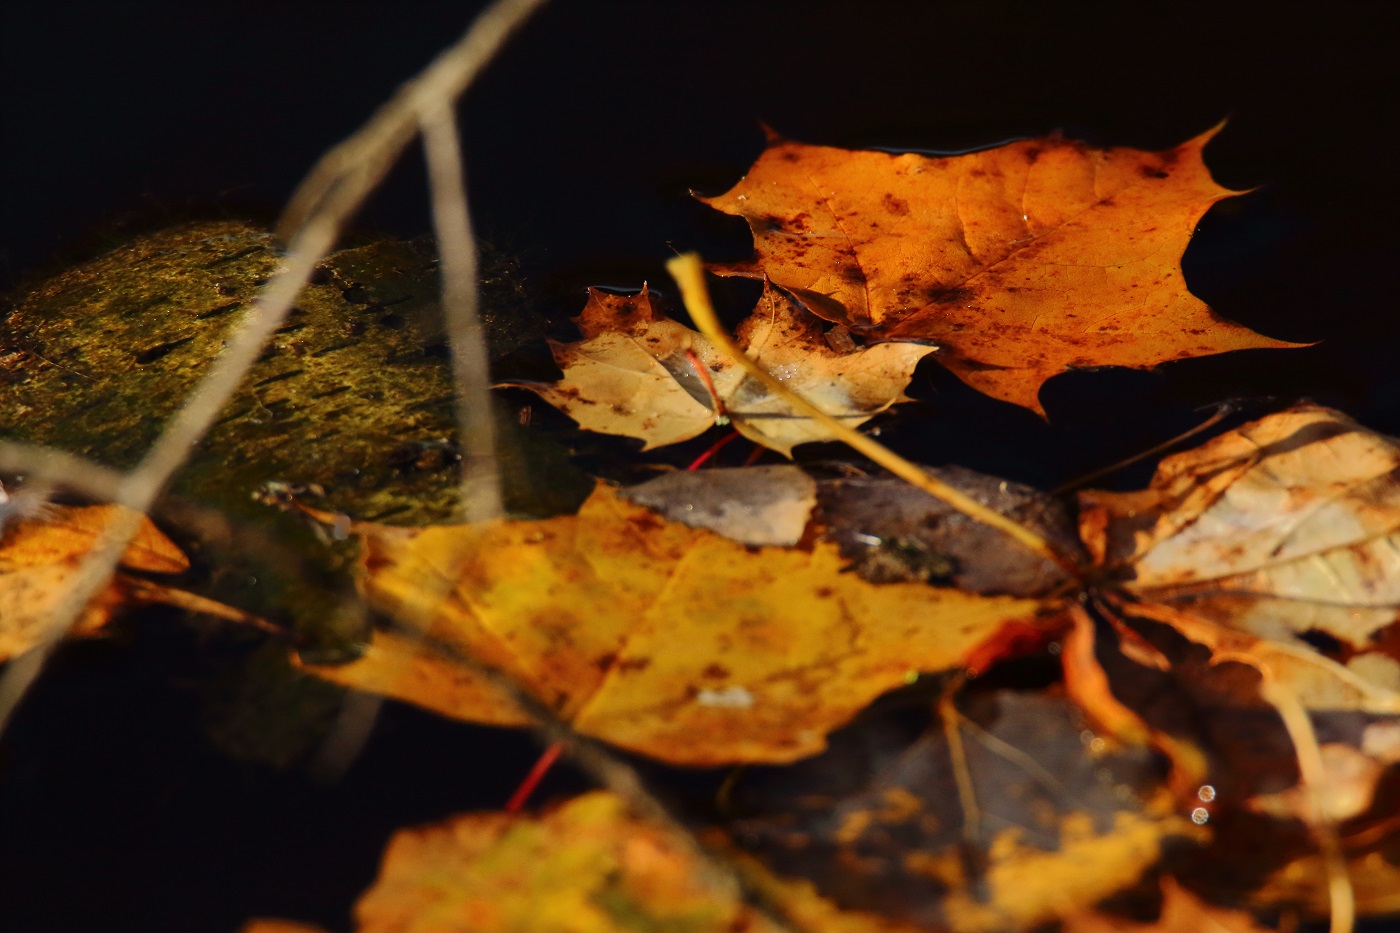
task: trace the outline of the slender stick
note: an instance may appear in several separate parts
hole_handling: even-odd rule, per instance
[[[1353,933],[1356,912],[1355,894],[1334,820],[1327,811],[1321,795],[1328,780],[1317,737],[1308,712],[1293,691],[1281,683],[1267,668],[1258,668],[1263,676],[1260,692],[1263,699],[1271,705],[1280,716],[1294,746],[1300,774],[1300,784],[1310,812],[1309,825],[1316,839],[1326,875],[1330,912],[1329,933]]]
[[[921,468],[865,435],[859,433],[804,399],[749,358],[734,342],[718,321],[705,286],[703,266],[698,254],[688,253],[673,258],[666,263],[668,270],[678,283],[685,306],[700,331],[717,347],[723,350],[752,376],[798,411],[820,423],[839,439],[893,474],[939,499],[970,518],[1003,532],[1027,548],[1077,577],[1080,570],[1038,534],[998,512],[983,505],[957,489],[929,475]]]
[[[489,365],[485,336],[480,315],[480,298],[478,288],[478,250],[471,227],[457,127],[452,105],[449,101],[424,114],[421,120],[427,162],[442,281],[442,305],[448,331],[457,397],[457,411],[462,472],[460,509],[465,522],[502,518],[504,510],[497,459],[495,429],[491,406]]]
[[[1221,402],[1216,407],[1216,411],[1203,422],[1169,439],[1124,459],[1104,467],[1099,468],[1061,485],[1051,491],[1051,495],[1058,496],[1118,471],[1142,460],[1159,454],[1212,427],[1237,410],[1232,402]]]
[[[961,683],[955,680],[944,692],[940,698],[937,707],[948,748],[949,759],[963,816],[962,836],[965,844],[974,850],[980,850],[983,846],[981,826],[981,811],[977,801],[975,785],[963,743],[960,728],[962,718],[956,706],[956,693]]]
[[[122,480],[121,472],[76,455],[42,446],[7,440],[0,440],[0,469],[25,474],[30,477],[27,485],[31,486],[37,481],[74,490],[97,499],[110,500],[115,496]]]

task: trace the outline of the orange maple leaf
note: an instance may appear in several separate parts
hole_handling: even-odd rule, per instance
[[[775,139],[737,186],[705,203],[749,221],[757,254],[751,262],[712,266],[715,273],[768,279],[798,296],[813,313],[879,339],[926,340],[940,345],[939,360],[970,387],[1043,414],[1038,395],[1045,380],[1070,369],[1109,365],[1146,369],[1168,361],[1249,348],[1297,347],[1223,320],[1186,289],[1179,260],[1198,221],[1214,202],[1238,194],[1213,182],[1200,154],[1218,127],[1174,148],[1156,153],[1126,148],[1100,149],[1058,138],[1028,140],[951,158],[845,150]]]

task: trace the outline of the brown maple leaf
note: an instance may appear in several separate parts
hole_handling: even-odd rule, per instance
[[[1400,759],[1400,442],[1357,425],[1336,411],[1305,403],[1235,429],[1163,461],[1147,489],[1129,493],[1081,492],[1081,535],[1105,577],[1100,606],[1117,628],[1125,651],[1109,652],[1113,692],[1158,721],[1154,727],[1180,730],[1162,717],[1169,681],[1194,711],[1197,737],[1162,745],[1183,773],[1200,754],[1191,747],[1204,738],[1212,747],[1221,779],[1234,785],[1235,804],[1278,822],[1277,832],[1305,825],[1318,842],[1304,838],[1306,859],[1279,845],[1278,889],[1252,902],[1272,906],[1310,901],[1310,911],[1348,915],[1353,895],[1358,909],[1373,913],[1394,909],[1377,891],[1394,890],[1394,870],[1374,850],[1393,828],[1393,807],[1383,798],[1389,776]],[[1066,666],[1066,685],[1082,702],[1098,692],[1105,704],[1085,703],[1130,720],[1106,692],[1082,690],[1088,665]],[[1065,657],[1084,657],[1086,625],[1065,641]]]
[[[1170,361],[1240,349],[1295,347],[1219,318],[1185,288],[1179,259],[1200,217],[1217,200],[1237,194],[1213,182],[1200,154],[1218,127],[1172,149],[1155,153],[1125,148],[1099,149],[1059,138],[1028,140],[955,157],[844,150],[775,139],[737,186],[705,203],[749,221],[757,254],[751,262],[712,266],[720,274],[765,277],[792,293],[817,315],[880,339],[927,340],[940,345],[940,361],[973,389],[1044,414],[1037,397],[1045,380],[1070,369],[1110,365],[1145,369]]]
[[[829,752],[778,772],[759,772],[736,780],[731,790],[739,812],[760,815],[735,821],[729,829],[748,851],[782,875],[805,877],[843,908],[873,911],[924,929],[977,933],[1031,930],[1136,886],[1169,850],[1188,851],[1205,839],[1161,782],[1153,753],[1142,748],[1097,749],[1085,746],[1081,713],[1064,696],[1009,691],[981,694],[966,714],[946,706],[947,722],[910,742],[894,720],[868,722],[864,733],[839,734]],[[969,797],[957,792],[959,770],[976,790]]]

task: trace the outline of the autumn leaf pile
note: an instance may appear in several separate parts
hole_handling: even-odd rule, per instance
[[[543,708],[580,735],[669,767],[733,768],[719,802],[684,833],[650,822],[626,800],[600,790],[532,812],[475,812],[397,834],[354,914],[361,931],[690,930],[937,931],[1271,929],[1348,910],[1372,917],[1400,912],[1400,620],[1400,444],[1327,409],[1300,402],[1163,459],[1146,490],[1060,496],[956,467],[927,472],[1043,540],[1053,560],[863,461],[675,471],[627,488],[600,482],[576,515],[406,529],[321,516],[359,537],[361,592],[386,619],[353,662],[301,665],[315,676],[473,722],[528,727]],[[902,401],[916,365],[928,356],[986,395],[1042,413],[1039,389],[1059,372],[1098,366],[1148,367],[1211,353],[1290,346],[1219,318],[1185,288],[1179,261],[1198,219],[1229,191],[1213,183],[1201,156],[1213,131],[1165,152],[1094,148],[1055,137],[949,158],[838,150],[773,139],[743,181],[706,203],[749,222],[756,256],[711,271],[762,280],[759,304],[735,331],[743,352],[800,396],[853,429]],[[751,376],[711,340],[666,315],[645,288],[633,296],[593,291],[578,321],[580,340],[550,344],[562,377],[550,383],[516,381],[590,430],[638,438],[644,452],[725,426],[790,460],[800,445],[837,436]],[[0,548],[0,600],[17,574],[6,561],[26,531]],[[1030,687],[1005,673],[1018,665],[1043,672]],[[248,930],[295,929],[282,921],[254,921]]]

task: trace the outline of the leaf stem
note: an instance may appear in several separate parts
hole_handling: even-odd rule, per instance
[[[1271,705],[1281,718],[1294,747],[1300,774],[1300,785],[1310,812],[1309,827],[1313,832],[1325,870],[1330,911],[1329,933],[1352,933],[1355,925],[1356,904],[1354,891],[1334,819],[1328,812],[1322,794],[1329,780],[1318,740],[1308,712],[1296,695],[1266,667],[1255,665],[1263,677],[1260,692],[1262,698]]]
[[[963,816],[962,837],[970,853],[983,850],[981,827],[981,811],[977,801],[975,784],[968,761],[960,730],[962,718],[956,706],[955,695],[962,682],[960,677],[952,682],[939,699],[937,707],[948,749],[949,758]]]
[[[736,431],[731,431],[713,444],[686,467],[686,471],[696,471],[731,442],[742,436]]]
[[[505,813],[519,813],[547,773],[565,750],[564,744],[556,740],[549,744],[513,794],[505,807]]]
[[[871,438],[852,429],[806,400],[761,367],[738,347],[719,322],[705,286],[703,265],[697,253],[686,253],[669,260],[666,267],[680,288],[682,299],[696,326],[712,344],[724,351],[752,376],[798,411],[821,424],[840,440],[893,474],[939,499],[970,518],[1003,532],[1030,550],[1057,565],[1076,578],[1080,575],[1078,566],[1055,550],[1044,538],[1017,522],[973,499],[958,489],[931,476],[922,469]]]

